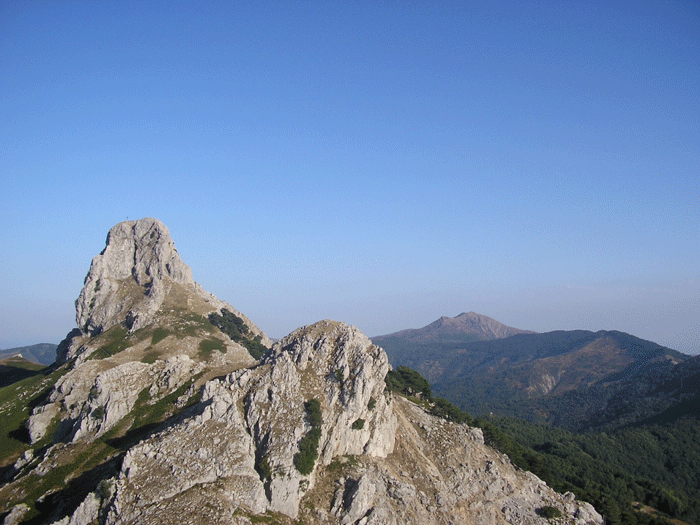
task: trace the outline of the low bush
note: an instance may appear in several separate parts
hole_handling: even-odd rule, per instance
[[[433,397],[429,382],[416,371],[404,366],[400,366],[395,370],[390,370],[385,378],[385,382],[388,390],[411,397],[416,397],[421,400],[424,407],[429,413],[446,420],[458,423],[471,423],[471,417],[449,401],[440,397]]]
[[[549,506],[545,506],[537,509],[537,513],[541,516],[548,519],[553,519],[560,518],[562,515],[561,511],[557,508]]]
[[[322,416],[320,402],[315,398],[305,402],[305,408],[309,422],[312,428],[302,439],[299,444],[300,451],[295,455],[294,460],[295,466],[300,473],[304,475],[308,475],[312,472],[315,462],[318,457],[318,447],[321,435]]]
[[[222,309],[222,313],[218,314],[214,312],[209,315],[209,321],[227,335],[234,341],[245,347],[254,359],[259,360],[269,349],[261,343],[261,335],[251,336],[249,328],[242,319],[226,309]]]
[[[354,430],[360,430],[364,428],[365,420],[360,418],[359,418],[352,423],[351,428]]]

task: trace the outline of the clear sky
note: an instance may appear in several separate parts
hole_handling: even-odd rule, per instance
[[[74,325],[74,305],[93,256],[102,251],[108,229],[122,220],[154,216],[167,224],[180,253],[201,286],[241,310],[273,338],[326,317],[354,324],[370,336],[423,326],[440,317],[473,310],[524,330],[616,329],[690,353],[700,353],[700,1],[359,1],[59,1],[5,0],[0,2],[0,348],[61,340]]]

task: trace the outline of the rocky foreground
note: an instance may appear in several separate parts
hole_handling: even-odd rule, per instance
[[[111,524],[247,524],[252,522],[323,524],[550,524],[542,511],[548,506],[561,512],[558,524],[602,524],[602,518],[590,505],[553,491],[533,474],[516,469],[508,458],[485,445],[481,430],[433,417],[414,402],[386,390],[384,379],[389,369],[387,355],[354,327],[328,320],[300,328],[274,344],[246,317],[201,289],[177,254],[166,227],[153,218],[119,224],[111,230],[105,250],[94,259],[76,308],[79,327],[61,345],[60,361],[47,394],[34,408],[26,426],[31,443],[16,461],[0,491],[4,523]],[[243,336],[225,334],[209,321],[226,310],[239,319]],[[250,356],[250,340],[272,347],[259,361]],[[57,471],[61,475],[57,486],[47,482]],[[47,489],[32,501],[37,486]]]

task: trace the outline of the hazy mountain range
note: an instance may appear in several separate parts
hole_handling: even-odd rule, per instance
[[[560,331],[509,335],[491,318],[472,313],[450,319],[444,317],[420,330],[405,330],[372,339],[385,348],[393,365],[414,367],[430,379],[433,390],[475,416],[482,416],[479,423],[492,441],[521,467],[535,472],[559,490],[571,490],[595,503],[610,524],[636,524],[648,519],[664,521],[650,510],[643,516],[632,511],[633,502],[641,501],[688,523],[700,523],[700,476],[700,356],[692,357],[623,332],[613,331]]]
[[[452,318],[443,317],[421,329],[407,330],[372,338],[386,350],[392,364],[410,366],[425,375],[436,390],[474,415],[492,412],[526,417],[531,420],[552,418],[561,422],[565,417],[538,400],[560,396],[583,389],[612,387],[627,379],[646,374],[663,374],[692,357],[660,345],[617,331],[594,332],[582,330],[536,333],[505,326],[494,319],[471,312]],[[567,409],[567,418],[571,420],[571,411]]]
[[[33,345],[6,349],[0,349],[0,360],[1,360],[20,355],[27,360],[34,363],[46,365],[50,365],[55,361],[57,344],[45,343],[42,343]]]

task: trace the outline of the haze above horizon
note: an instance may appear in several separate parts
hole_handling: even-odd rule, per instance
[[[59,341],[75,326],[74,306],[92,258],[103,249],[107,230],[122,220],[156,217],[168,227],[182,258],[204,288],[243,312],[273,338],[326,317],[348,322],[371,336],[424,326],[442,316],[474,311],[513,327],[541,332],[560,329],[619,330],[688,353],[700,353],[700,6],[695,2],[411,2],[81,2],[29,1],[0,3],[0,218],[0,316],[0,348]]]

